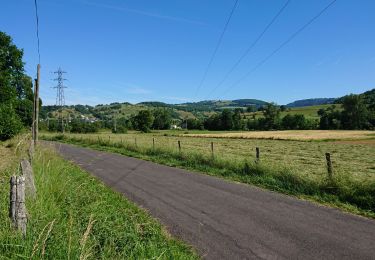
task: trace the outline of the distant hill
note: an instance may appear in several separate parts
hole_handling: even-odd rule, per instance
[[[65,106],[63,110],[64,117],[77,118],[97,119],[104,120],[112,119],[114,117],[123,117],[128,118],[132,115],[137,113],[141,110],[148,109],[164,108],[172,110],[172,117],[175,119],[183,120],[187,118],[202,118],[207,116],[214,112],[220,111],[226,108],[233,109],[239,107],[244,108],[248,106],[254,106],[258,108],[268,103],[267,102],[255,99],[239,99],[237,100],[209,100],[197,102],[193,102],[178,104],[168,104],[163,102],[155,101],[141,102],[136,104],[132,104],[127,102],[120,103],[116,102],[107,105],[101,104],[95,106],[81,105],[77,105]],[[54,106],[43,106],[41,112],[41,117],[45,119],[48,118],[54,118],[58,116],[58,107]]]
[[[232,103],[236,105],[234,106],[240,106],[245,107],[254,105],[258,107],[260,107],[269,103],[261,100],[253,99],[239,99],[237,100],[233,100]]]
[[[298,107],[315,106],[322,105],[331,104],[335,102],[336,98],[311,98],[313,99],[308,99],[298,100],[293,102],[286,105],[286,107],[290,107],[290,108],[294,107]]]
[[[164,103],[165,102],[153,101],[149,101],[145,102],[142,102],[135,104],[138,105],[152,107],[173,107],[173,105]]]
[[[359,94],[365,101],[366,104],[370,105],[375,106],[375,87],[374,89],[367,91],[361,94]],[[343,98],[347,96],[344,96],[335,100],[335,103],[342,103]]]
[[[220,111],[226,109],[245,108],[249,106],[253,106],[259,108],[269,103],[264,101],[255,99],[238,99],[236,100],[208,100],[196,102],[190,102],[179,104],[168,104],[163,102],[155,101],[141,102],[136,104],[132,104],[127,102],[119,103],[117,102],[109,104],[100,104],[95,106],[83,105],[79,105],[65,106],[63,110],[64,117],[75,118],[85,118],[91,120],[109,120],[115,117],[120,118],[124,117],[128,118],[132,115],[137,114],[140,110],[162,108],[171,109],[173,119],[182,120],[189,118],[203,118]],[[318,98],[298,100],[288,104],[285,106],[292,109],[284,113],[300,113],[312,118],[316,118],[318,109],[325,107],[330,104],[341,104],[343,97],[339,98]],[[41,118],[53,118],[58,116],[57,110],[57,106],[43,106],[41,110]],[[375,88],[360,94],[365,100],[368,105],[375,106]],[[256,112],[255,114],[259,116],[262,112]]]
[[[258,108],[262,106],[267,104],[267,102],[261,100],[253,99],[239,99],[237,100],[208,100],[196,102],[192,102],[179,104],[175,105],[175,107],[183,110],[190,111],[204,111],[208,112],[215,111],[219,111],[226,108],[235,108],[240,107],[244,108],[248,106],[254,106]]]

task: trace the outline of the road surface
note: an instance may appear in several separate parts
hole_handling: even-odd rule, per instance
[[[354,215],[344,213],[336,209],[316,205],[312,203],[247,185],[230,182],[222,179],[165,166],[146,161],[69,145],[54,143],[58,150],[64,158],[72,161],[107,185],[149,211],[155,217],[165,225],[170,233],[192,245],[205,259],[375,259],[375,221]]]

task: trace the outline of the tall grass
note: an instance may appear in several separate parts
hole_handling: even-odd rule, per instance
[[[197,259],[198,257],[189,247],[178,241],[169,237],[163,227],[146,213],[120,195],[102,184],[87,173],[56,155],[51,150],[42,148],[36,153],[33,161],[33,165],[37,190],[37,198],[33,201],[26,201],[29,219],[26,239],[22,239],[11,227],[7,210],[9,191],[7,183],[3,183],[0,198],[1,205],[0,218],[0,258],[9,259],[102,259]]]
[[[172,149],[160,147],[156,148],[141,146],[131,143],[112,142],[108,139],[88,139],[84,138],[70,137],[63,135],[53,136],[48,138],[52,140],[60,141],[87,146],[97,149],[114,152],[144,159],[172,166],[177,166],[189,169],[196,170],[209,174],[219,176],[244,183],[253,184],[272,190],[301,197],[308,198],[340,207],[353,212],[372,217],[375,217],[375,182],[355,179],[347,174],[339,173],[334,175],[333,179],[323,178],[319,179],[306,177],[297,173],[292,169],[285,166],[281,166],[269,165],[248,160],[229,160],[191,151],[184,151],[181,153]]]

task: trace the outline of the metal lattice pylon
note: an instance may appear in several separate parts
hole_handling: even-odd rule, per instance
[[[56,97],[56,106],[58,107],[59,115],[59,122],[61,125],[61,129],[63,133],[64,131],[64,122],[62,110],[65,105],[65,99],[64,92],[64,88],[68,88],[65,86],[64,85],[64,81],[63,74],[67,72],[63,71],[61,68],[57,68],[59,69],[53,73],[57,74],[57,78],[53,80],[57,81],[57,86],[53,87],[54,88],[57,90]]]

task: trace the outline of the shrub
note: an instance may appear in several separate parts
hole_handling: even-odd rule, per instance
[[[17,134],[22,130],[22,123],[19,117],[11,106],[10,104],[1,104],[0,107],[0,140],[4,141],[11,138]]]
[[[124,126],[117,126],[115,131],[114,127],[112,130],[112,133],[121,134],[127,133],[127,128]]]

